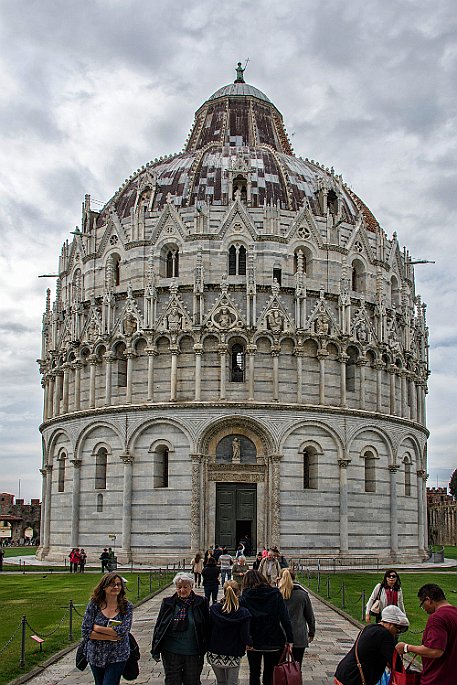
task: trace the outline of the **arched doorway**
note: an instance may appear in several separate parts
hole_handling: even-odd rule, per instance
[[[253,549],[264,544],[279,544],[279,456],[274,454],[273,439],[264,427],[251,418],[234,416],[218,420],[204,432],[199,443],[200,453],[194,456],[193,473],[192,546],[194,550],[204,549],[213,544],[223,545],[234,551],[240,540],[247,535]]]

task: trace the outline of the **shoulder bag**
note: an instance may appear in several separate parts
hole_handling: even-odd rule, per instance
[[[85,653],[85,646],[86,642],[84,639],[79,645],[77,649],[75,663],[77,670],[84,671],[88,664],[88,662]]]
[[[358,642],[363,630],[361,630],[358,635],[354,646],[355,648],[355,656],[356,662],[359,672],[361,681],[361,685],[366,685],[366,682],[364,674],[361,663],[360,662],[358,654]]]
[[[124,670],[122,675],[125,680],[131,681],[136,679],[139,675],[139,665],[140,653],[139,646],[136,640],[133,635],[129,632],[129,637],[130,653],[124,668]]]
[[[415,655],[409,664],[405,667],[402,657],[394,649],[392,664],[391,679],[390,677],[389,685],[420,685],[421,679],[421,673],[410,669],[417,655]]]
[[[273,672],[272,685],[302,685],[302,676],[300,664],[292,658],[291,649],[286,645],[283,651],[278,664],[274,667]]]
[[[382,584],[381,584],[375,601],[373,603],[370,610],[370,615],[372,615],[376,616],[381,613],[381,604],[380,600],[381,594],[383,588]]]

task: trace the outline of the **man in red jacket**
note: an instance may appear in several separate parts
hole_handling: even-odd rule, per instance
[[[423,634],[422,645],[418,646],[400,642],[396,645],[396,649],[399,654],[413,653],[421,656],[423,668],[421,680],[421,685],[455,685],[457,665],[457,608],[448,602],[442,589],[437,584],[426,584],[420,588],[418,594],[420,605],[429,615],[426,627]]]

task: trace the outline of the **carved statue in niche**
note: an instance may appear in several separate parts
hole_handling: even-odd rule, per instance
[[[282,329],[283,323],[283,318],[278,308],[274,308],[268,313],[267,318],[268,326],[273,333],[280,333]]]
[[[240,440],[236,437],[235,437],[232,442],[232,461],[235,462],[240,462],[241,454],[241,447]]]
[[[356,330],[356,336],[360,343],[367,343],[369,340],[369,331],[367,326],[365,322],[364,321],[360,321],[357,325]]]
[[[127,313],[123,321],[123,328],[125,336],[132,336],[136,332],[137,328],[137,323],[136,319],[132,313]]]
[[[323,309],[319,314],[316,320],[315,326],[315,330],[318,335],[328,335],[330,331],[330,321],[328,315]]]
[[[173,333],[177,333],[181,328],[181,323],[182,317],[177,308],[176,305],[173,305],[167,317],[167,322],[169,331]]]
[[[99,337],[100,333],[99,327],[95,319],[92,319],[89,323],[86,331],[86,335],[87,339],[91,342],[95,342],[95,340]]]
[[[221,311],[217,320],[218,325],[223,329],[227,329],[231,326],[232,322],[232,319],[229,311],[227,307],[223,307]]]

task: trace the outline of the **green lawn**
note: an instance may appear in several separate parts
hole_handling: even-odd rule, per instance
[[[36,546],[21,546],[19,547],[4,547],[5,552],[4,561],[6,561],[9,557],[13,557],[29,555],[35,555],[36,550]]]
[[[445,558],[452,559],[457,559],[457,547],[455,546],[444,546],[444,554]]]
[[[362,621],[362,592],[365,592],[365,602],[367,601],[376,583],[380,582],[382,578],[382,573],[359,573],[321,575],[320,590],[318,588],[318,580],[316,576],[311,577],[309,583],[307,576],[300,576],[301,582],[315,592],[358,620]],[[425,573],[401,573],[401,580],[403,591],[405,607],[410,623],[410,629],[405,635],[406,642],[413,644],[420,644],[422,635],[427,619],[427,614],[419,608],[417,592],[420,587],[427,583],[435,583],[442,587],[449,602],[457,606],[457,573],[453,571],[436,572],[432,571]],[[344,607],[342,600],[343,586],[344,584]],[[328,598],[328,583],[329,583],[329,596]]]
[[[0,578],[0,662],[2,666],[0,670],[0,685],[4,685],[17,676],[31,669],[42,661],[71,643],[69,636],[69,604],[72,599],[77,609],[73,614],[73,641],[79,641],[82,616],[93,588],[100,578],[100,574],[64,574],[40,572],[31,574],[2,574]],[[149,595],[151,589],[154,593],[160,587],[166,587],[171,581],[174,574],[171,572],[162,574],[145,572],[139,573],[121,572],[128,582],[128,597],[135,604],[138,600],[138,578],[140,599]],[[27,621],[25,644],[26,668],[20,668],[21,632],[21,619],[25,614]],[[38,645],[30,638],[33,633],[45,638],[44,652],[40,654]]]

